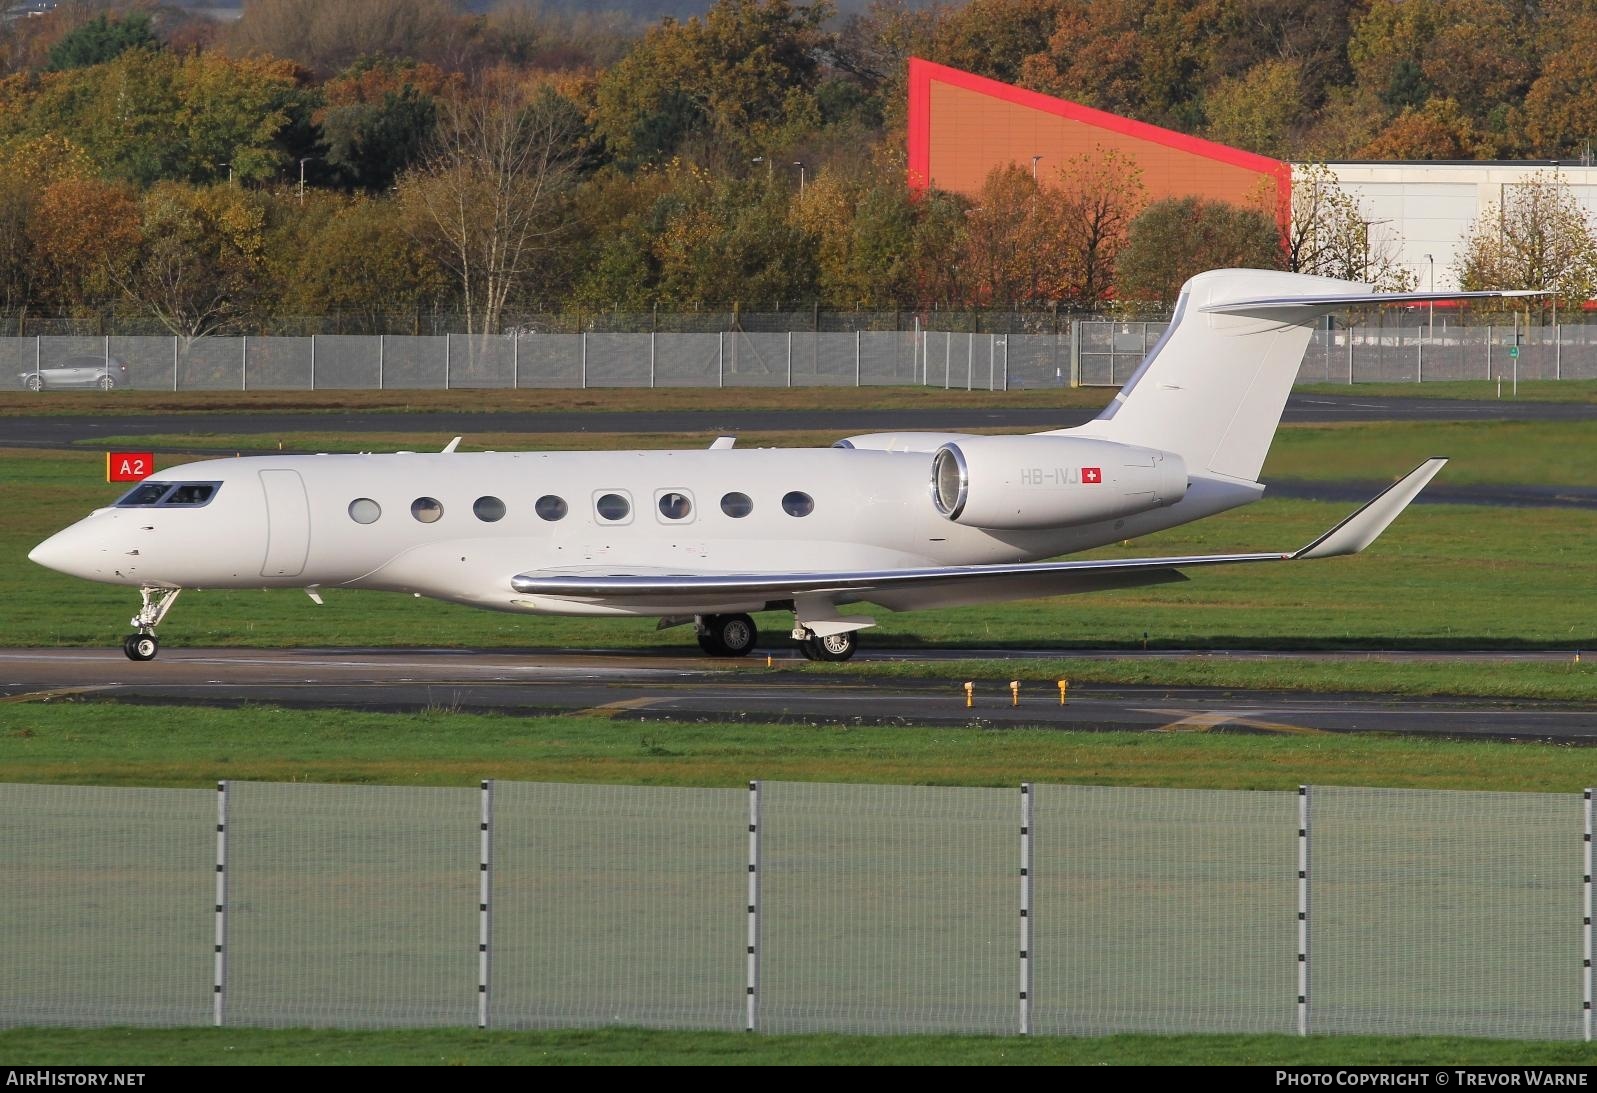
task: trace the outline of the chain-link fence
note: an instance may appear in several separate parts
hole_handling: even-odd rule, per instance
[[[1273,793],[1028,785],[1019,790],[752,782],[747,790],[486,783],[479,789],[224,783],[214,791],[0,785],[0,1026],[531,1027],[607,1026],[884,1033],[1339,1033],[1591,1039],[1591,796],[1336,788]]]
[[[1055,386],[1123,386],[1167,328],[1167,323],[1080,321],[1057,333],[984,333],[944,330],[813,332],[522,333],[490,336],[326,335],[303,337],[218,337],[187,339],[148,336],[0,338],[0,376],[14,376],[24,388],[125,387],[140,390],[294,390],[711,387],[920,386],[950,389],[1008,390]],[[1298,383],[1418,382],[1467,379],[1504,381],[1597,378],[1597,326],[1393,326],[1316,330],[1299,371]]]

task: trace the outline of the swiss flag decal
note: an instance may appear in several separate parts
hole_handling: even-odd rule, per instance
[[[1101,468],[1097,467],[1084,467],[1081,471],[1081,482],[1084,484],[1100,484],[1102,479],[1101,474]]]

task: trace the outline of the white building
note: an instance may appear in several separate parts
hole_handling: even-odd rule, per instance
[[[1469,228],[1486,209],[1500,207],[1511,188],[1536,176],[1559,175],[1597,224],[1597,166],[1546,161],[1523,162],[1333,162],[1326,165],[1346,191],[1357,200],[1369,227],[1372,251],[1384,244],[1394,246],[1399,262],[1415,272],[1417,289],[1458,288],[1456,262]],[[1294,166],[1294,182],[1301,176],[1302,166]]]

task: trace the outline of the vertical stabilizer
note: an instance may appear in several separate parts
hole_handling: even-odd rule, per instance
[[[1369,285],[1275,271],[1238,269],[1209,271],[1193,277],[1183,287],[1170,328],[1099,418],[1076,429],[1059,431],[1178,453],[1193,473],[1256,481],[1316,324],[1329,312],[1347,306],[1346,297],[1371,291]],[[1341,296],[1342,302],[1289,304],[1288,299]]]

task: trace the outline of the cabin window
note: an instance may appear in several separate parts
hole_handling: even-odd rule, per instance
[[[619,522],[625,520],[630,516],[631,508],[630,502],[624,495],[617,493],[606,493],[596,498],[596,510],[601,519],[610,522]]]
[[[813,511],[814,503],[810,495],[800,491],[793,491],[784,495],[782,499],[782,506],[784,511],[791,516],[798,517],[803,517],[808,515]]]
[[[569,510],[567,502],[562,498],[552,495],[546,495],[539,498],[535,504],[535,512],[543,520],[552,522],[563,519],[567,514]]]
[[[443,506],[437,499],[430,497],[419,497],[411,503],[411,514],[416,520],[423,523],[432,523],[438,521],[443,514]]]
[[[661,516],[670,521],[680,521],[690,517],[693,508],[691,498],[685,493],[677,491],[666,491],[658,495],[658,506]]]
[[[351,502],[348,508],[349,515],[354,522],[361,524],[371,524],[377,521],[381,515],[381,507],[375,500],[368,498],[357,498]]]
[[[724,514],[736,520],[747,516],[752,512],[753,504],[749,496],[740,492],[730,492],[721,497],[720,506]]]
[[[499,498],[492,496],[484,496],[478,498],[473,505],[473,512],[479,520],[486,522],[496,522],[505,516],[507,509],[506,504]]]

